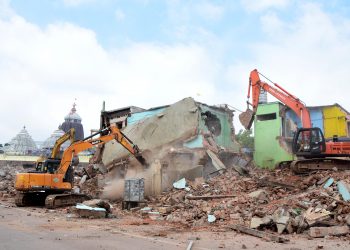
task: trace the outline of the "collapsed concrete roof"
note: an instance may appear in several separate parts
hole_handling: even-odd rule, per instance
[[[182,143],[179,147],[192,148],[202,148],[206,146],[218,147],[222,147],[228,150],[237,151],[238,147],[234,140],[232,120],[232,111],[226,108],[210,106],[197,102],[191,98],[186,98],[172,105],[143,111],[132,114],[128,117],[128,125],[122,131],[142,150],[151,150],[163,147],[178,142]],[[105,146],[101,161],[106,165],[112,164],[113,160],[127,156],[128,152],[122,147],[115,142],[109,142]],[[214,141],[207,140],[211,134],[213,137]]]
[[[221,172],[226,168],[225,164],[231,165],[232,155],[236,155],[239,151],[239,144],[234,140],[233,111],[224,106],[211,106],[197,102],[191,98],[186,98],[171,105],[163,106],[133,113],[123,113],[123,122],[117,117],[104,117],[106,124],[117,123],[122,129],[123,133],[131,139],[140,149],[148,164],[148,167],[142,166],[119,144],[115,140],[105,144],[102,149],[98,149],[94,157],[94,162],[102,162],[109,174],[103,180],[111,183],[115,180],[130,178],[145,178],[145,193],[150,194],[158,194],[171,186],[173,182],[181,178],[192,180],[198,177],[208,178]],[[112,192],[116,190],[112,185],[105,189]]]

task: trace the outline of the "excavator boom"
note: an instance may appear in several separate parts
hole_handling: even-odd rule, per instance
[[[69,140],[71,141],[71,145],[74,141],[75,139],[75,129],[73,128],[71,128],[68,132],[63,135],[56,141],[54,146],[52,150],[51,157],[52,158],[57,158],[60,152],[60,151],[62,144]]]
[[[263,90],[269,93],[277,99],[293,110],[296,114],[301,120],[304,128],[311,128],[312,126],[309,112],[304,103],[299,99],[287,91],[278,84],[274,83],[274,87],[265,82],[261,81],[260,77],[260,73],[255,69],[250,73],[247,101],[248,107],[247,111],[243,112],[239,117],[242,124],[246,129],[250,129],[256,112],[259,104],[259,99],[261,91]],[[251,96],[252,98],[252,103],[248,103]],[[249,109],[250,104],[252,106],[252,110]]]

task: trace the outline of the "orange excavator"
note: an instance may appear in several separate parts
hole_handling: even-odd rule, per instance
[[[43,170],[45,171],[35,171],[24,173],[19,173],[16,175],[15,188],[17,192],[15,200],[16,206],[41,205],[45,204],[46,208],[54,208],[62,206],[72,205],[90,198],[83,194],[76,194],[72,192],[74,176],[74,157],[76,157],[78,153],[98,145],[102,145],[112,140],[116,140],[120,144],[134,156],[142,165],[147,166],[146,160],[141,155],[139,148],[122,132],[115,126],[113,125],[100,131],[80,141],[77,141],[73,143],[64,151],[61,159],[51,158],[45,160]],[[95,139],[94,137],[98,135],[101,135]]]
[[[255,69],[250,74],[247,101],[248,106],[247,110],[240,114],[239,118],[242,124],[246,129],[250,129],[252,124],[259,104],[259,100],[261,91],[266,91],[290,108],[300,119],[302,124],[302,128],[299,128],[294,135],[292,146],[293,153],[297,156],[297,160],[291,162],[291,167],[295,172],[300,173],[308,172],[318,170],[328,170],[335,167],[338,169],[350,169],[350,141],[341,141],[336,137],[329,141],[326,141],[321,129],[317,127],[312,127],[312,124],[309,111],[305,105],[300,99],[293,95],[276,83],[274,83],[265,77],[266,79],[273,83],[274,86],[269,85],[267,82],[261,81],[260,76],[264,76]],[[248,102],[252,94],[252,103]],[[252,106],[252,110],[248,107]]]

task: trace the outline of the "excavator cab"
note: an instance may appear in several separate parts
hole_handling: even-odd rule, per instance
[[[317,155],[320,155],[326,151],[326,145],[324,136],[320,128],[315,127],[313,128],[299,128],[295,134],[294,134],[292,147],[293,151],[294,154],[307,158],[309,157],[307,156],[314,157]]]

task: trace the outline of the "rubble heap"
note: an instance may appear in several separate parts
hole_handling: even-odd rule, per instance
[[[15,166],[17,167],[9,166],[4,166],[0,168],[0,197],[7,198],[10,196],[15,196],[15,192],[14,183],[16,175],[16,173],[24,171],[22,166]]]
[[[174,189],[155,198],[151,199],[146,208],[140,210],[143,215],[150,213],[150,218],[180,223],[188,227],[226,227],[230,225],[239,225],[251,229],[274,231],[280,233],[301,233],[308,229],[311,237],[323,237],[327,235],[340,235],[349,234],[350,218],[349,214],[350,210],[350,195],[348,191],[350,186],[350,172],[327,171],[314,173],[309,176],[296,176],[288,169],[278,169],[273,172],[259,169],[252,169],[249,176],[241,176],[231,168],[224,174],[205,181],[201,178],[197,178],[194,182],[187,181],[186,186],[181,189]]]

